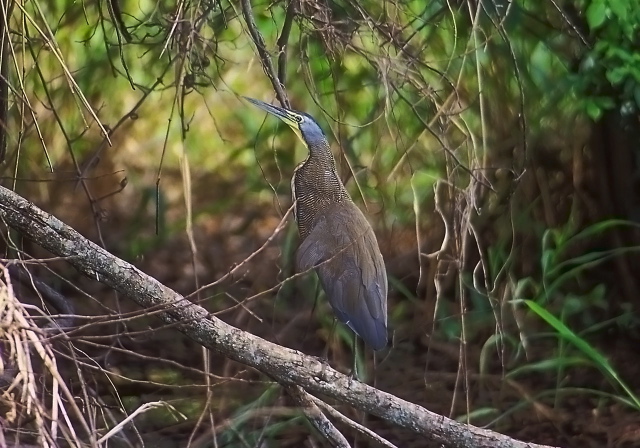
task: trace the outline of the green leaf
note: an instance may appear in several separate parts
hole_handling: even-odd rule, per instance
[[[606,5],[604,0],[595,0],[587,9],[586,14],[587,22],[591,30],[594,30],[601,26],[604,22],[606,17]]]
[[[606,72],[606,77],[612,85],[616,85],[620,83],[627,75],[628,71],[626,66],[620,66],[622,67],[617,67],[613,69]]]
[[[622,21],[629,21],[629,16],[627,9],[629,5],[627,0],[609,0],[608,3],[611,10],[616,17]]]
[[[573,345],[594,362],[597,367],[615,383],[624,390],[636,409],[640,409],[640,400],[634,393],[622,380],[606,358],[597,350],[591,346],[588,342],[577,335],[562,322],[549,312],[536,303],[530,300],[525,300],[526,305],[549,325],[555,329],[559,336]]]
[[[614,108],[615,107],[615,103],[613,99],[613,98],[606,96],[603,96],[596,98],[597,103],[600,108],[605,110],[609,110]]]
[[[601,118],[602,114],[602,110],[595,102],[591,101],[589,101],[586,105],[586,112],[589,117],[594,121],[598,121]]]
[[[484,418],[495,417],[500,415],[500,410],[493,408],[479,408],[467,414],[456,417],[456,421],[467,423],[473,420],[478,420]]]
[[[594,365],[593,362],[582,357],[555,357],[553,358],[527,364],[521,367],[515,369],[507,373],[504,377],[512,379],[517,377],[522,374],[527,374],[552,371],[568,367],[585,366],[585,365],[590,366]]]
[[[634,222],[625,220],[617,219],[610,219],[601,221],[591,225],[581,231],[572,237],[573,241],[584,239],[589,239],[595,236],[598,236],[611,229],[622,227],[631,227],[640,228],[640,226]]]

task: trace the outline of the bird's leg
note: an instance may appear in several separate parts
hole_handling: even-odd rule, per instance
[[[358,377],[357,370],[357,336],[355,332],[354,331],[353,340],[353,370],[354,376],[357,380]]]
[[[315,292],[314,297],[315,295],[314,303],[309,316],[309,323],[312,320],[319,302],[320,293],[319,289],[320,287],[318,282],[316,280],[315,285]],[[305,330],[304,336],[302,341],[303,345],[308,335],[308,330],[309,329]],[[325,355],[325,360],[327,359]]]
[[[337,323],[337,319],[334,317],[331,331],[329,335],[328,340],[325,346],[325,348],[323,354],[323,359],[328,362],[328,358],[329,350],[333,340],[333,338]]]
[[[350,382],[354,377],[357,381],[358,378],[357,369],[357,336],[355,332],[354,331],[353,344],[353,362],[352,369],[349,375],[350,379]]]

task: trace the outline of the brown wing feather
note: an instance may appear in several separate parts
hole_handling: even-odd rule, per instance
[[[376,350],[383,348],[387,342],[387,302],[387,278],[383,260],[372,228],[360,210],[350,201],[331,205],[321,213],[314,223],[311,231],[298,250],[297,260],[298,268],[304,271],[315,266],[322,286],[338,318],[349,326],[368,344]]]

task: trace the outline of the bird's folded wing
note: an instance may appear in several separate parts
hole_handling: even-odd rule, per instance
[[[339,207],[319,217],[311,231],[299,247],[297,258],[297,268],[302,272],[316,267],[323,288],[338,318],[348,325],[375,349],[383,348],[387,342],[386,327],[386,300],[387,282],[386,273],[373,231],[360,210],[353,203]]]
[[[322,216],[315,224],[312,230],[302,243],[298,249],[296,259],[296,264],[298,272],[304,272],[315,267],[323,261],[327,260],[331,255],[333,246],[325,237],[330,231],[327,220]]]

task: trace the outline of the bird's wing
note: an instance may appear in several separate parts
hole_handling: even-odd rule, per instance
[[[361,279],[360,269],[353,263],[353,259],[347,259],[345,263],[341,265],[338,276],[334,276],[329,262],[318,268],[318,274],[322,285],[336,315],[341,321],[345,323],[369,345],[376,350],[384,348],[387,342],[386,317],[379,313],[375,315],[370,311],[377,310],[378,297],[373,298]]]
[[[367,220],[358,208],[352,202],[327,210],[318,220],[307,237],[300,246],[298,253],[298,269],[305,270],[316,267],[323,288],[338,318],[349,326],[374,349],[384,348],[387,341],[386,325],[387,317],[386,295],[387,291],[387,280],[386,273],[374,234]]]
[[[342,244],[352,246],[352,250],[346,251],[347,256],[353,257],[354,265],[359,268],[362,287],[366,290],[367,296],[365,301],[372,316],[376,319],[383,319],[386,323],[387,313],[387,277],[383,259],[380,253],[378,244],[373,230],[365,217],[355,204],[351,204],[353,211],[349,212],[345,208],[343,213],[348,213],[351,219],[340,220],[347,223],[341,233],[338,229],[338,223],[334,227],[335,233],[344,235]]]
[[[330,241],[326,241],[325,237],[330,231],[326,218],[322,216],[317,221],[309,234],[300,245],[297,252],[296,261],[297,271],[304,272],[315,267],[322,262],[328,259],[331,255],[331,250],[332,246]]]

